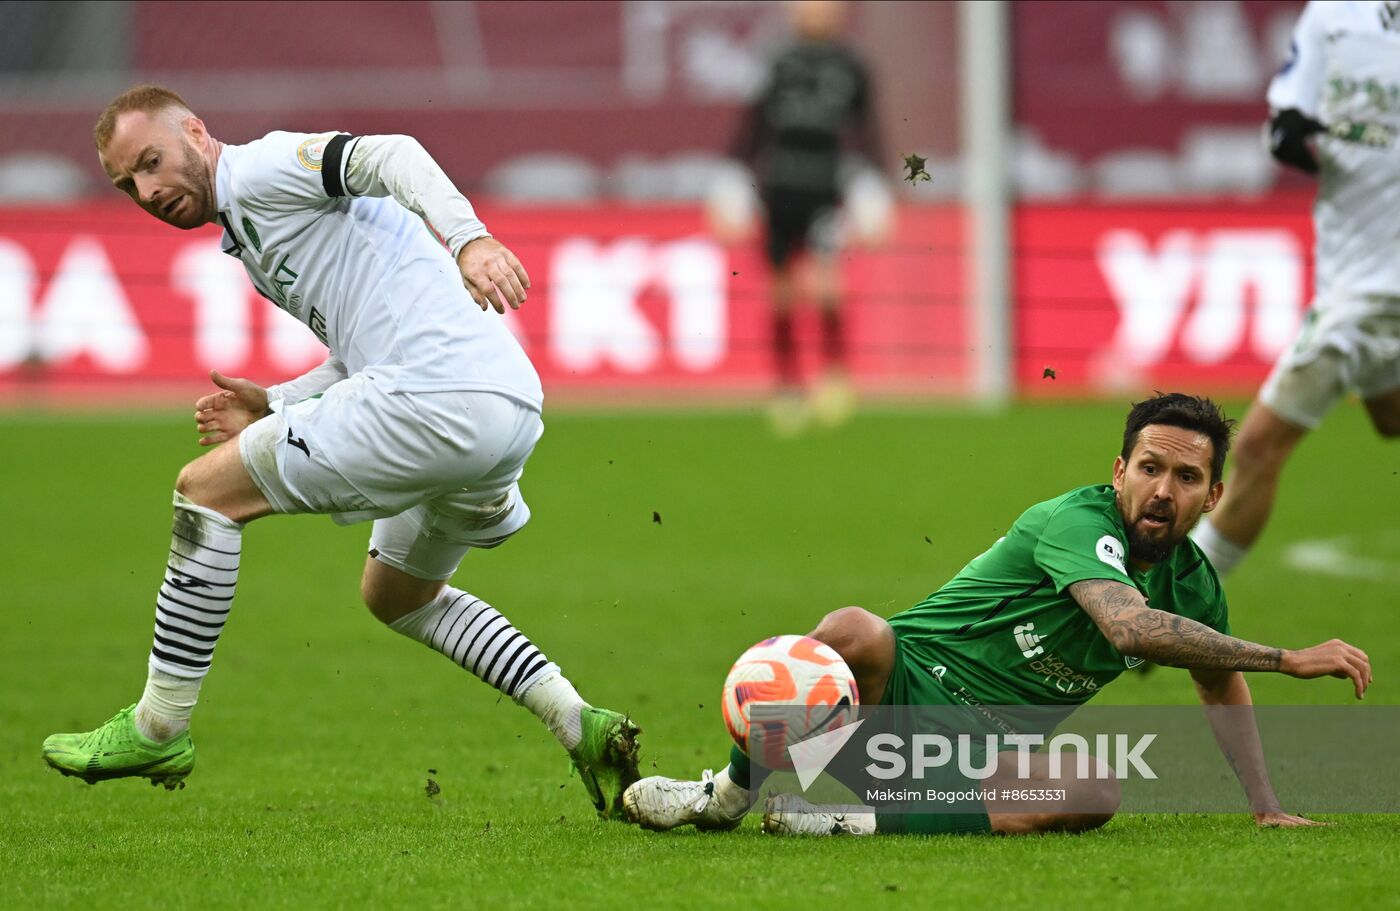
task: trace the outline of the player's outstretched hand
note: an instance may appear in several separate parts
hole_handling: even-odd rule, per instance
[[[1317,821],[1281,812],[1255,813],[1256,824],[1260,827],[1275,828],[1310,827],[1329,826],[1326,822]]]
[[[458,265],[465,285],[474,300],[484,310],[491,306],[499,313],[504,313],[507,305],[516,310],[526,299],[526,291],[530,286],[530,279],[517,257],[499,241],[487,235],[469,242],[458,253]]]
[[[268,414],[268,397],[265,389],[247,379],[226,377],[216,370],[211,370],[210,378],[220,391],[199,398],[195,404],[195,417],[198,431],[204,435],[199,441],[200,446],[211,446],[236,437],[245,427]]]
[[[1301,679],[1309,679],[1327,676],[1349,679],[1353,682],[1357,699],[1361,699],[1372,680],[1372,672],[1368,656],[1361,650],[1339,639],[1335,639],[1303,650],[1284,650],[1279,668],[1282,673]]]

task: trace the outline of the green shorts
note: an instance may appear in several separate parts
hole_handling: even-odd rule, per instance
[[[917,651],[896,635],[894,664],[881,701],[882,705],[940,705],[957,706],[962,705],[932,672],[926,662],[921,662],[909,652]]]
[[[909,655],[905,644],[896,636],[895,661],[881,701],[882,706],[961,706],[926,665]],[[959,812],[937,812],[877,813],[878,832],[892,834],[965,834],[991,832],[991,824],[984,807],[979,803],[962,806]],[[951,791],[981,790],[983,783],[966,778],[955,767],[942,770],[937,781],[926,781],[925,785]]]

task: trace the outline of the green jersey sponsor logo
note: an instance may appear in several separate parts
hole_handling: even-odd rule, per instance
[[[1192,541],[1183,541],[1165,560],[1143,572],[1128,565],[1127,536],[1111,485],[1080,488],[1029,508],[991,548],[971,560],[954,578],[919,604],[889,619],[905,658],[919,668],[940,668],[937,679],[953,700],[974,705],[1078,705],[1140,660],[1119,653],[1068,592],[1072,583],[1089,580],[1111,580],[1137,588],[1153,607],[1201,622],[1221,632],[1229,633],[1227,606],[1215,572]]]
[[[1039,644],[1044,637],[1034,633],[1034,622],[1016,626],[1013,631],[1017,646],[1021,648],[1023,656],[1027,658],[1032,658],[1044,652],[1044,647]]]

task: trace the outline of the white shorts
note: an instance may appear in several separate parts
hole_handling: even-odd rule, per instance
[[[1400,298],[1370,298],[1337,302],[1311,308],[1291,347],[1281,356],[1260,390],[1259,399],[1280,417],[1301,427],[1314,430],[1338,399],[1353,389],[1365,400],[1400,388]]]
[[[495,547],[524,526],[531,515],[517,485],[525,463],[544,429],[538,411],[504,396],[487,392],[388,393],[370,376],[359,373],[331,386],[322,396],[287,405],[247,428],[238,439],[245,469],[277,513],[327,513],[340,525],[375,519],[370,541],[370,556],[420,579],[448,579],[471,547]]]

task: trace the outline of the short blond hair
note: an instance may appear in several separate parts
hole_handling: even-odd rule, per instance
[[[99,152],[103,151],[111,139],[118,116],[128,112],[137,111],[153,114],[173,109],[192,117],[193,112],[183,99],[172,90],[153,84],[143,84],[132,87],[117,97],[103,110],[93,129],[93,139]]]

